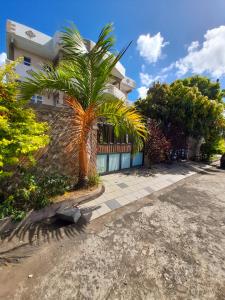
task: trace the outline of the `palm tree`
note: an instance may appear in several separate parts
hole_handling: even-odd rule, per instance
[[[77,133],[76,138],[73,142],[79,144],[79,179],[80,183],[86,181],[88,173],[88,165],[87,144],[90,131],[99,118],[104,118],[104,120],[114,126],[114,130],[116,137],[126,133],[132,136],[135,150],[140,149],[146,136],[146,129],[141,115],[131,106],[127,106],[123,100],[117,99],[106,94],[106,87],[111,75],[112,70],[130,45],[117,54],[113,53],[113,47],[115,42],[112,33],[113,29],[111,24],[107,24],[102,30],[96,43],[91,50],[88,51],[85,45],[85,41],[81,36],[79,32],[74,25],[66,28],[61,33],[61,58],[57,66],[50,64],[43,65],[42,70],[30,71],[30,78],[27,78],[21,85],[21,96],[30,99],[34,94],[41,93],[61,91],[65,93],[67,104],[74,110],[74,124]]]

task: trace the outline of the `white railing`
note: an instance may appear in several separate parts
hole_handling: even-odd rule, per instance
[[[123,78],[121,83],[130,87],[135,88],[136,86],[136,85],[135,81],[128,77],[124,77],[126,78]]]
[[[117,98],[120,99],[126,100],[126,98],[127,98],[125,94],[115,86],[111,84],[108,84],[106,90],[105,88],[105,93],[107,93],[111,94]]]

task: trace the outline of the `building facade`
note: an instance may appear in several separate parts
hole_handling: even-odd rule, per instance
[[[29,77],[28,71],[41,68],[43,63],[52,62],[56,62],[59,60],[60,44],[60,36],[58,31],[51,37],[25,25],[9,20],[8,20],[6,25],[7,37],[7,56],[8,60],[15,60],[22,57],[22,62],[16,67],[16,71],[19,75],[21,82],[24,78]],[[103,173],[112,172],[131,167],[141,165],[143,161],[143,153],[138,153],[134,156],[131,155],[132,149],[132,144],[127,136],[119,140],[114,137],[113,128],[106,124],[98,123],[96,163],[98,172]],[[126,76],[126,71],[123,65],[119,61],[112,71],[110,81],[105,92],[113,95],[118,98],[128,101],[128,95],[135,87],[135,82],[130,78]],[[31,102],[35,106],[51,106],[60,110],[65,108],[64,95],[62,92],[59,92],[46,95],[33,95]],[[88,50],[94,46],[94,42],[85,39],[85,44]]]

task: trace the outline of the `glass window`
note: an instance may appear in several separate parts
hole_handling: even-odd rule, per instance
[[[37,97],[37,103],[42,103],[43,100],[42,96],[38,95],[37,95],[36,99]]]
[[[29,66],[31,65],[31,58],[27,57],[24,57],[24,65]]]
[[[36,103],[36,97],[34,96],[31,97],[31,102],[34,103]]]
[[[98,126],[97,140],[99,144],[113,144],[128,143],[128,135],[126,134],[121,137],[117,138],[114,133],[114,130],[113,125],[101,123],[99,123]]]

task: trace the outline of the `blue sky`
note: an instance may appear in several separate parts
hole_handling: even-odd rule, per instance
[[[130,94],[131,101],[146,92],[148,86],[155,80],[170,82],[177,78],[188,76],[195,73],[203,74],[215,79],[219,78],[224,89],[225,86],[225,0],[115,0],[111,1],[93,0],[69,0],[59,1],[48,0],[30,1],[22,0],[18,1],[12,0],[4,3],[1,11],[0,28],[0,53],[5,52],[5,22],[9,19],[25,24],[47,34],[52,35],[69,21],[74,21],[84,37],[95,40],[102,26],[109,22],[113,22],[115,27],[115,33],[117,40],[116,49],[120,49],[132,40],[132,44],[122,60],[122,62],[126,68],[127,75],[135,80],[138,88]]]

